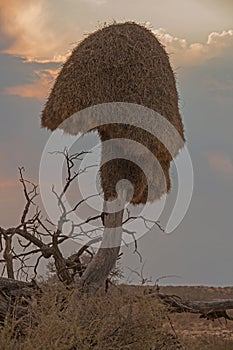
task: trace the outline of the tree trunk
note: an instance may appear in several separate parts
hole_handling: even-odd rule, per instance
[[[125,199],[124,190],[121,195],[115,202],[115,212],[110,212],[112,208],[110,209],[111,202],[106,203],[106,204],[107,212],[104,216],[104,227],[103,239],[100,247],[87,267],[82,276],[78,284],[79,287],[82,293],[86,293],[90,295],[95,294],[100,287],[104,285],[111,271],[114,267],[119,254],[122,237],[122,225]]]

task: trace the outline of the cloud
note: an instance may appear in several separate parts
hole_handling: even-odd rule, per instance
[[[233,159],[227,154],[217,152],[213,152],[208,154],[208,163],[211,169],[222,175],[224,175],[228,177],[233,177]]]
[[[4,90],[4,94],[7,95],[14,95],[26,98],[35,98],[40,100],[44,100],[46,96],[47,97],[49,89],[52,87],[52,84],[59,71],[59,69],[51,70],[53,69],[46,69],[42,70],[38,70],[34,71],[35,81],[29,84],[20,85],[9,87]]]
[[[205,44],[197,43],[188,44],[186,39],[179,38],[165,32],[163,28],[158,30],[154,31],[157,36],[162,42],[166,46],[166,50],[170,53],[172,53],[171,58],[174,65],[185,66],[191,66],[203,63],[209,59],[221,55],[225,49],[233,46],[233,30],[224,31],[220,33],[213,32],[209,35]],[[16,95],[27,98],[36,98],[42,100],[47,96],[53,82],[59,71],[59,69],[43,69],[34,71],[34,80],[32,83],[8,87],[4,91],[5,94],[10,95]],[[208,82],[209,90],[213,91],[220,90],[224,91],[228,90],[228,91],[232,90],[233,82],[231,79],[223,82],[213,79]],[[34,57],[28,57],[27,62],[32,62],[47,63],[51,62],[51,58],[38,59]],[[65,56],[59,55],[57,57],[57,61],[65,61]]]
[[[8,37],[8,47],[6,43],[6,39],[4,39],[4,52],[24,57],[30,61],[44,61],[48,60],[52,62],[59,62],[64,61],[67,53],[69,40],[66,32],[62,26],[56,25],[53,17],[56,10],[56,6],[52,12],[51,6],[56,4],[49,3],[44,0],[40,0],[36,1],[32,0],[9,0],[0,2],[0,23],[1,21],[0,33],[4,38]]]
[[[233,30],[231,29],[220,32],[213,32],[209,34],[206,43],[193,43],[189,44],[186,39],[173,36],[165,31],[163,28],[161,28],[153,31],[156,35],[161,41],[165,46],[168,52],[172,54],[171,59],[174,64],[184,66],[193,66],[201,64],[211,59],[222,55],[226,49],[233,48]]]
[[[4,40],[4,48],[3,52],[22,57],[28,62],[44,63],[48,64],[54,62],[64,62],[69,54],[71,49],[71,42],[82,37],[76,25],[77,19],[73,15],[74,11],[70,15],[70,22],[66,16],[65,7],[64,3],[59,4],[53,0],[49,2],[45,0],[8,0],[0,2],[0,35],[3,34]],[[188,43],[187,38],[180,38],[173,35],[161,28],[153,31],[166,47],[167,51],[171,54],[171,60],[174,65],[183,67],[199,65],[213,58],[224,54],[225,50],[233,46],[233,30],[225,30],[220,33],[216,32],[210,33],[205,43]],[[4,93],[10,95],[18,95],[22,97],[42,99],[48,94],[52,82],[58,71],[54,71],[46,69],[38,70],[34,71],[34,81],[29,83],[8,87],[5,89]],[[85,8],[85,4],[103,5],[108,0],[80,0],[77,2],[70,1],[66,6],[71,6],[77,9],[77,3],[83,2],[81,9]],[[81,11],[78,18],[83,17]]]
[[[82,38],[82,32],[77,25],[77,19],[81,26],[83,25],[85,16],[93,14],[93,10],[88,9],[91,6],[99,6],[107,3],[107,0],[87,0],[71,1],[64,3],[60,3],[54,0],[49,1],[43,0],[9,0],[0,2],[0,31],[1,37],[4,37],[4,52],[24,57],[29,61],[44,62],[64,62],[71,49],[71,42]],[[211,58],[221,55],[226,48],[233,47],[233,30],[231,29],[220,32],[214,32],[210,33],[205,43],[188,43],[186,38],[180,38],[166,32],[163,28],[153,30],[159,37],[170,53],[172,53],[171,58],[176,65],[187,66],[199,64]],[[85,27],[87,30],[87,21],[85,20]],[[6,41],[6,36],[8,39],[8,47]]]

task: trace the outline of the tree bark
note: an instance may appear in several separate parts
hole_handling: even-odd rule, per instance
[[[116,200],[116,211],[112,212],[108,211],[104,216],[104,227],[103,239],[100,247],[87,267],[82,276],[78,284],[81,293],[86,293],[90,295],[95,294],[100,287],[104,285],[111,271],[114,267],[119,254],[122,237],[122,226],[124,209],[125,199],[124,192],[121,197]],[[106,208],[108,205],[106,202]]]
[[[4,235],[5,241],[5,249],[3,254],[4,260],[5,258],[6,264],[7,274],[8,278],[14,279],[13,259],[13,256],[11,252],[12,250],[12,235]]]

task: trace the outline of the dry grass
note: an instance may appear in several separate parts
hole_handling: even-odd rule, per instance
[[[228,339],[223,339],[220,337],[205,335],[207,336],[202,336],[198,338],[184,341],[184,345],[186,349],[195,350],[232,350],[233,348],[233,341]]]
[[[43,294],[39,302],[35,303],[31,306],[30,316],[20,321],[10,320],[1,328],[0,335],[0,350],[14,350],[50,349],[63,350],[86,350],[90,349],[101,350],[130,349],[135,350],[148,349],[164,349],[176,350],[176,341],[172,335],[163,328],[165,317],[164,311],[159,305],[139,296],[133,295],[126,293],[113,296],[109,295],[99,296],[89,298],[85,297],[78,301],[73,291],[69,291],[59,284],[55,284],[51,285],[47,284]]]
[[[216,321],[212,322],[201,319],[196,315],[186,314],[169,314],[170,319],[178,336],[177,340],[172,330],[166,312],[160,304],[153,298],[145,297],[148,288],[131,286],[122,286],[112,289],[108,295],[77,299],[72,290],[68,290],[59,283],[52,281],[43,285],[44,292],[38,303],[33,302],[29,316],[20,321],[8,320],[0,330],[0,350],[30,350],[34,349],[47,350],[86,350],[90,349],[101,350],[125,349],[130,350],[174,350],[178,349],[197,350],[229,350],[233,348],[233,324]],[[218,299],[231,297],[233,288],[183,287],[162,287],[161,291],[165,293],[171,293],[192,299]]]

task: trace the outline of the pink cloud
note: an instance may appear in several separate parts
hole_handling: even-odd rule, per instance
[[[44,0],[9,0],[0,2],[0,13],[1,29],[7,37],[12,38],[8,48],[4,51],[7,53],[20,56],[25,58],[29,61],[44,62],[63,62],[67,54],[70,44],[69,33],[56,23],[54,19],[54,14],[56,11],[50,3]]]
[[[1,28],[6,36],[13,39],[5,51],[8,53],[25,57],[28,61],[45,62],[63,62],[66,58],[73,46],[72,42],[76,42],[83,37],[83,31],[75,23],[73,17],[69,22],[57,20],[63,16],[63,6],[54,7],[49,1],[41,0],[9,0],[0,2],[0,14]],[[221,32],[211,32],[204,43],[195,42],[190,44],[187,42],[187,38],[180,38],[166,32],[163,28],[154,29],[154,32],[161,40],[169,52],[174,53],[171,57],[175,64],[185,66],[196,65],[221,54],[226,48],[233,47],[233,29],[225,30]],[[108,1],[105,0],[82,0],[83,4],[87,3],[95,5],[102,5]]]
[[[231,157],[227,154],[217,152],[213,152],[213,153],[208,154],[208,163],[211,169],[219,173],[228,177],[233,177],[233,158]]]
[[[45,98],[48,94],[49,89],[50,89],[55,78],[58,73],[59,69],[54,70],[50,69],[46,69],[46,70],[39,71],[35,71],[35,82],[29,84],[19,85],[11,87],[9,87],[4,90],[4,94],[9,95],[15,95],[26,98],[35,98],[41,100],[45,99]]]

